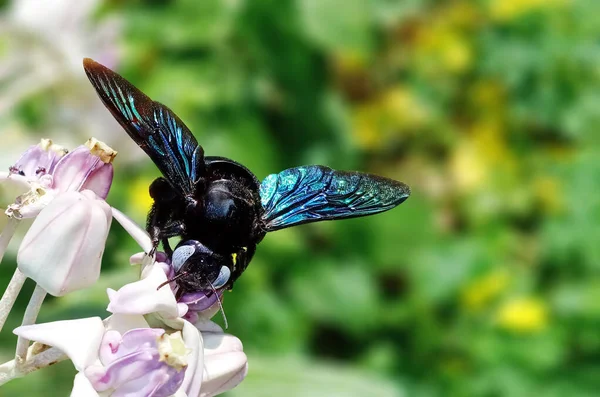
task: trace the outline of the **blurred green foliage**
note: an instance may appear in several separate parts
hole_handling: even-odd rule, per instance
[[[600,120],[600,3],[595,0],[370,0],[206,0],[106,1],[94,18],[118,15],[123,19],[119,71],[149,95],[171,107],[194,132],[208,154],[228,156],[248,166],[260,178],[294,165],[320,163],[338,168],[363,170],[402,180],[412,186],[413,196],[397,210],[367,218],[303,226],[267,235],[246,273],[224,300],[231,332],[243,341],[250,360],[249,378],[230,396],[288,395],[409,396],[592,396],[600,390],[600,248],[594,231],[600,216],[600,140],[594,130]],[[111,232],[103,266],[102,287],[47,302],[40,321],[104,313],[104,287],[117,288],[136,277],[126,260],[137,248],[117,224]],[[145,186],[159,173],[144,156],[132,165],[119,162],[132,154],[121,151],[115,163],[116,175],[108,201],[143,223],[148,202]],[[3,387],[2,395],[44,395],[48,387],[68,393],[72,368],[65,364]],[[5,331],[0,337],[3,355],[9,355],[15,339]],[[11,274],[11,258],[0,269],[5,285]],[[16,109],[34,108],[35,97]],[[17,326],[18,314],[7,327]]]

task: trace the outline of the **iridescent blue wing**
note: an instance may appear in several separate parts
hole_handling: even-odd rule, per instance
[[[194,193],[195,188],[204,171],[204,151],[190,131],[180,119],[167,107],[151,99],[117,73],[90,59],[86,58],[84,62],[84,69],[90,81],[104,104],[132,139],[144,150],[175,189],[184,195]]]
[[[379,213],[393,208],[407,199],[410,194],[410,188],[404,183],[379,176],[356,172],[337,171],[327,167],[314,165],[287,169],[278,174],[272,174],[265,178],[260,187],[260,195],[264,213],[262,218],[267,232],[310,222],[357,217]]]

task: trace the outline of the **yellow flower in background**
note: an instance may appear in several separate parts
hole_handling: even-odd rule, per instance
[[[470,131],[457,146],[450,160],[450,167],[454,182],[459,190],[468,191],[475,190],[483,185],[490,179],[492,172],[510,172],[515,168],[516,163],[504,139],[502,127],[496,122],[492,120],[485,120],[471,127]]]
[[[510,277],[507,271],[502,269],[503,270],[496,270],[470,284],[463,290],[461,298],[463,304],[468,310],[475,311],[482,309],[487,305],[495,298],[499,296],[508,286],[510,282]]]
[[[422,26],[422,30],[417,43],[416,55],[422,65],[428,70],[436,71],[440,70],[458,74],[469,69],[473,62],[473,57],[471,44],[465,35],[453,27],[444,24],[430,26],[426,25]]]
[[[481,19],[479,11],[476,6],[467,2],[458,1],[440,9],[427,17],[418,29],[416,37],[414,56],[420,68],[433,73],[444,72],[459,74],[470,69],[474,62],[473,46],[471,37],[477,24]]]
[[[381,94],[375,99],[360,106],[354,111],[353,120],[354,127],[353,131],[359,145],[364,148],[373,149],[380,148],[393,139],[407,132],[413,132],[423,127],[429,119],[430,115],[428,109],[410,89],[402,86],[396,86]]]
[[[489,9],[491,17],[496,20],[503,21],[510,21],[528,13],[545,9],[562,7],[568,5],[569,0],[492,0]]]
[[[131,183],[128,191],[129,205],[131,209],[135,214],[137,216],[145,217],[148,212],[151,208],[153,201],[149,193],[149,187],[155,178],[138,178]]]
[[[499,308],[496,316],[497,324],[502,328],[515,333],[537,333],[545,329],[548,324],[548,310],[546,304],[541,300],[533,298],[518,298],[507,302]]]

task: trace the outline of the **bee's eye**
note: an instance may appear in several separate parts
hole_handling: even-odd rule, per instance
[[[175,271],[179,271],[183,266],[186,261],[196,252],[197,248],[194,242],[189,241],[183,244],[176,248],[172,255],[172,266],[174,267]]]
[[[222,287],[228,282],[231,275],[231,270],[226,266],[222,266],[220,270],[219,274],[215,281],[212,284],[212,285],[214,289],[218,289]]]

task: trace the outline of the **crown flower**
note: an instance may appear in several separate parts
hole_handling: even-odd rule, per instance
[[[239,338],[225,334],[218,325],[208,320],[194,324],[177,316],[178,305],[170,289],[156,290],[157,282],[167,280],[161,265],[151,264],[147,277],[139,281],[126,285],[118,291],[108,290],[110,303],[108,309],[114,313],[104,322],[98,317],[21,326],[13,331],[21,338],[34,341],[62,352],[70,359],[79,373],[75,376],[72,396],[169,396],[174,395],[207,397],[217,395],[238,385],[247,374],[247,359]],[[156,319],[167,317],[176,328],[167,327],[170,331],[166,331]],[[144,315],[149,313],[161,315],[149,317],[154,324],[150,326]],[[26,356],[34,360],[35,343]],[[136,292],[143,292],[143,297],[134,296]],[[145,288],[152,286],[153,292]]]
[[[110,207],[104,200],[109,192],[113,177],[112,161],[117,153],[105,144],[92,138],[71,152],[47,139],[42,139],[40,143],[27,149],[7,172],[0,173],[0,183],[13,183],[20,186],[25,192],[16,196],[13,203],[9,204],[5,212],[8,220],[0,236],[0,262],[21,219],[36,218],[27,232],[19,249],[17,259],[18,267],[0,302],[0,330],[27,277],[35,281],[37,285],[24,319],[24,324],[33,323],[47,293],[58,296],[93,285],[99,277],[101,260],[112,217]]]
[[[103,143],[92,138],[68,154],[62,147],[55,145],[49,140],[42,140],[40,144],[30,147],[7,173],[0,174],[0,182],[12,179],[28,185],[29,190],[16,198],[14,203],[9,205],[5,213],[11,219],[33,218],[55,198],[58,194],[69,191],[91,190],[101,198],[105,199],[109,192],[113,177],[113,170],[112,161],[118,153]]]
[[[0,366],[0,384],[69,358],[77,370],[71,395],[87,397],[111,396],[148,397],[175,396],[179,397],[214,396],[235,387],[246,377],[247,359],[240,340],[223,332],[222,328],[209,319],[221,308],[222,290],[177,294],[177,287],[168,281],[175,275],[177,264],[173,265],[165,253],[157,252],[152,256],[144,253],[133,255],[129,263],[140,266],[140,280],[123,286],[117,290],[107,289],[109,318],[95,317],[34,324],[46,295],[62,296],[73,291],[89,287],[98,280],[107,237],[114,217],[146,252],[152,252],[152,242],[147,232],[118,210],[109,206],[105,200],[113,179],[112,161],[116,153],[101,142],[92,139],[69,153],[47,139],[29,148],[7,172],[0,175],[0,183],[13,182],[25,191],[17,196],[5,213],[9,221],[0,235],[0,259],[20,219],[34,218],[18,249],[17,258],[18,267],[0,303],[0,329],[3,324],[26,278],[30,278],[37,283],[24,315],[22,325],[13,331],[18,337],[15,359]]]

